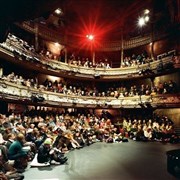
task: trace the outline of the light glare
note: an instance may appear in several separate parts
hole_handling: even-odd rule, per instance
[[[139,17],[138,24],[140,27],[141,27],[145,25],[145,20],[142,16],[140,19]]]
[[[148,22],[149,20],[149,16],[145,16],[144,18],[145,22]]]
[[[92,36],[91,34],[89,37],[90,40],[93,40],[94,38],[93,34]]]
[[[149,9],[145,9],[144,12],[144,14],[149,14],[150,13]]]
[[[94,36],[92,35],[86,35],[86,36],[89,40],[93,40],[94,38]]]
[[[55,13],[59,15],[60,14],[62,13],[62,10],[59,8],[55,10]]]

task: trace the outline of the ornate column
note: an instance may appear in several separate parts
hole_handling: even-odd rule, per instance
[[[95,52],[96,51],[92,50],[92,62],[94,66],[95,64]]]
[[[3,75],[3,69],[4,68],[0,67],[0,79]]]
[[[69,63],[66,61],[68,61],[67,50],[67,48],[65,48],[65,63]]]
[[[154,25],[152,21],[151,24],[151,37],[150,50],[151,59],[154,60]]]
[[[150,77],[151,83],[151,87],[154,87],[154,83],[155,77]]]
[[[123,32],[123,28],[121,28],[121,57],[120,68],[123,62],[124,56],[124,45]]]

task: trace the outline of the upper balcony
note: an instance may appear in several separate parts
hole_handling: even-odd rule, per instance
[[[144,64],[136,66],[131,67],[117,68],[89,68],[81,66],[76,66],[45,58],[36,53],[29,50],[20,45],[16,43],[18,42],[9,41],[0,44],[0,56],[8,61],[18,64],[32,70],[35,70],[47,74],[57,76],[80,79],[92,80],[112,80],[129,79],[147,77],[158,76],[164,74],[170,73],[170,72],[178,70],[180,66],[179,67],[180,62],[178,56],[173,57],[172,53],[168,53],[157,60]]]

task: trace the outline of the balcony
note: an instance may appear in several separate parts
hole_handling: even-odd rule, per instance
[[[117,68],[105,69],[107,68],[87,68],[87,67],[71,65],[42,57],[38,54],[27,50],[19,46],[15,43],[9,42],[4,43],[0,44],[0,57],[17,64],[23,65],[29,69],[52,75],[79,79],[100,80],[113,80],[128,79],[146,77],[156,76],[166,74],[173,71],[173,72],[179,69],[179,61],[179,57],[177,57],[178,60],[174,61],[174,57],[171,55],[169,55],[160,59],[149,63],[131,67]],[[168,67],[158,71],[158,67],[160,64],[164,67]],[[148,73],[144,73],[140,74],[140,72],[148,70]]]
[[[180,94],[167,94],[151,96],[142,95],[144,96],[122,97],[117,98],[113,97],[101,97],[83,96],[67,95],[67,94],[51,92],[19,85],[11,82],[5,81],[1,79],[0,82],[0,99],[5,101],[18,103],[25,104],[35,104],[41,106],[47,106],[66,107],[89,108],[111,108],[115,109],[120,108],[155,108],[159,107],[163,108],[174,107],[180,107]],[[33,98],[36,97],[36,99]]]

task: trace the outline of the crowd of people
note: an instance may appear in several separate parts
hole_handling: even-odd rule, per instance
[[[61,54],[58,58],[58,55],[54,54],[50,51],[49,50],[44,48],[37,52],[36,51],[33,45],[29,45],[28,42],[25,41],[19,38],[12,34],[8,34],[8,36],[6,42],[1,45],[5,48],[6,48],[15,53],[22,56],[21,58],[23,58],[29,61],[30,60],[35,62],[45,64],[40,60],[42,59],[43,61],[50,60],[57,60],[61,59]],[[94,60],[96,61],[94,62],[88,57],[75,56],[73,52],[72,54],[67,54],[67,60],[68,64],[72,64],[72,65],[85,67],[92,68],[104,68],[106,69],[113,68],[111,64],[108,59],[108,58]],[[119,66],[120,68],[137,66],[144,64],[148,64],[152,62],[155,58],[153,59],[149,57],[146,51],[145,51],[140,54],[133,54],[129,56],[125,56],[122,62]],[[163,53],[169,56],[175,56],[176,52],[173,50],[174,51],[170,51],[170,53]],[[63,62],[65,61],[64,58],[66,57],[63,57]],[[65,56],[64,53],[63,56]],[[158,57],[157,60],[159,60]]]
[[[68,160],[65,154],[74,149],[79,149],[97,142],[115,143],[128,142],[128,139],[132,139],[138,141],[158,141],[174,143],[179,143],[180,139],[174,131],[173,126],[173,121],[172,121],[166,117],[156,117],[152,119],[138,119],[124,118],[123,122],[118,124],[113,122],[109,117],[102,113],[101,117],[92,113],[70,113],[62,111],[58,112],[48,111],[44,109],[39,110],[32,108],[21,114],[17,114],[10,112],[6,115],[0,114],[0,136],[1,134],[0,150],[4,152],[0,156],[2,159],[0,166],[0,170],[5,177],[12,179],[9,174],[16,176],[20,179],[24,178],[22,173],[26,168],[28,164],[28,161],[32,161],[36,156],[38,163],[47,164],[65,164]],[[11,160],[13,160],[14,164],[10,164]],[[8,164],[8,168],[4,166]]]
[[[159,141],[164,142],[179,143],[180,141],[179,136],[177,136],[174,130],[173,125],[173,121],[172,121],[166,116],[161,117],[161,118],[157,116],[157,117],[147,120],[149,121],[144,120],[140,120],[134,119],[133,120],[129,119],[125,119],[123,120],[123,124],[121,129],[121,133],[136,141]]]
[[[94,86],[94,87],[88,85],[88,83],[86,87],[83,83],[79,82],[78,83],[66,82],[62,80],[58,81],[56,79],[53,83],[51,80],[46,79],[42,84],[38,84],[38,80],[36,78],[28,79],[27,80],[21,76],[17,75],[13,72],[6,76],[2,76],[1,79],[31,88],[50,91],[52,92],[61,93],[67,95],[85,96],[102,97],[130,97],[144,95],[168,94],[178,93],[179,92],[179,88],[175,82],[171,80],[163,82],[159,82],[159,83],[153,86],[146,84],[142,84],[138,86],[136,85],[132,85],[128,87],[118,83],[113,85],[111,83],[109,86],[105,85],[103,85],[99,87]]]
[[[87,57],[88,58],[77,56],[77,57],[73,54],[72,53],[68,60],[68,63],[76,66],[80,66],[92,68],[103,68],[107,69],[112,68],[109,61],[108,62],[108,58],[101,59],[97,59],[94,65],[91,60]],[[147,64],[153,62],[153,59],[149,57],[146,51],[145,51],[142,53],[137,55],[135,54],[130,55],[132,56],[127,56],[125,57],[120,65],[121,68],[137,66],[144,64]]]
[[[94,65],[93,63],[88,57],[84,58],[86,57],[81,57],[79,56],[77,57],[73,54],[69,57],[68,62],[68,63],[72,65],[85,67],[92,68],[103,68],[107,69],[111,68],[110,63],[109,63],[107,58],[106,57],[103,61],[102,59],[96,61]]]
[[[147,64],[154,61],[153,60],[153,59],[149,57],[146,51],[145,51],[141,54],[137,54],[139,55],[133,54],[130,56],[125,57],[123,60],[122,65],[121,63],[121,68],[128,67],[138,66],[143,64]]]
[[[91,96],[98,97],[117,97],[115,98],[122,97],[130,97],[142,95],[150,95],[163,94],[167,94],[178,93],[178,87],[176,83],[174,81],[170,80],[167,82],[159,82],[157,85],[153,86],[146,84],[142,84],[138,86],[136,85],[132,85],[129,87],[125,87],[127,86],[117,84],[113,86],[102,86],[98,88],[99,87],[91,87],[87,85],[87,87],[80,83],[74,83],[74,84],[61,81],[60,82],[56,81],[53,82],[47,79],[46,80],[43,84],[45,90],[61,93],[69,95]]]

